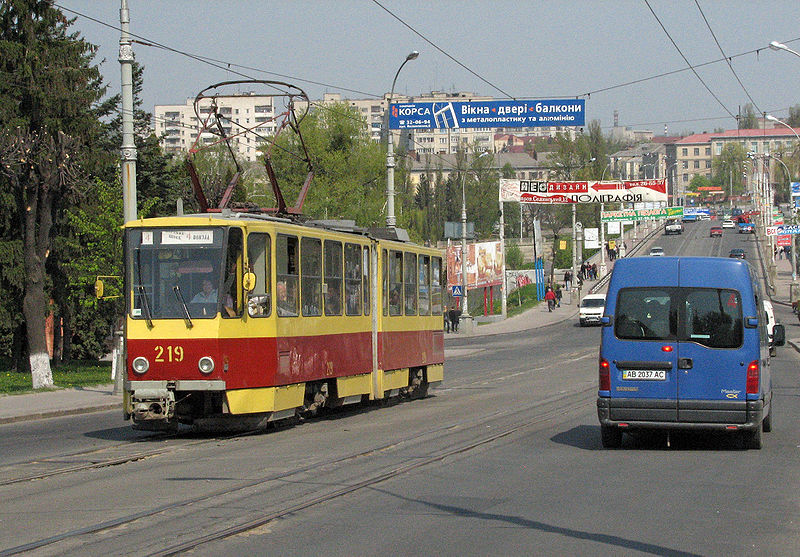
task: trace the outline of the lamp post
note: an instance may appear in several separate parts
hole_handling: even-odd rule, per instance
[[[461,223],[461,251],[462,279],[462,310],[461,319],[462,331],[466,334],[472,333],[472,318],[468,312],[467,281],[466,265],[467,255],[466,230],[467,222],[465,187],[465,176],[468,171],[467,169],[461,174],[462,196]],[[500,230],[501,242],[503,237],[502,201],[501,203]],[[474,160],[476,160],[490,153],[485,151]],[[504,254],[501,248],[501,257],[503,257],[503,274],[504,272]],[[505,277],[503,277],[503,282],[505,281]]]
[[[600,275],[604,276],[607,270],[605,258],[605,230],[606,226],[602,219],[602,214],[604,211],[604,203],[601,202],[600,207],[601,218],[600,221],[600,252],[601,256]],[[605,167],[601,175],[601,183],[604,179],[605,172],[609,169],[611,162],[609,162]],[[613,170],[612,172],[612,179],[613,177]]]
[[[795,244],[794,240],[795,234],[790,235],[791,246],[792,272],[792,285],[794,289],[797,277],[796,266],[796,259]],[[791,175],[787,166],[781,159],[777,157],[772,157],[777,161],[783,166],[786,172],[788,181],[791,182]],[[794,224],[795,218],[794,208],[792,211],[792,224]]]
[[[386,164],[387,172],[387,209],[386,224],[388,228],[395,228],[396,222],[394,208],[394,171],[395,163],[394,158],[392,133],[388,123],[391,116],[391,105],[395,86],[397,78],[404,65],[409,61],[416,59],[419,55],[419,51],[411,51],[407,56],[398,69],[394,77],[391,88],[387,106],[387,139],[388,139]]]

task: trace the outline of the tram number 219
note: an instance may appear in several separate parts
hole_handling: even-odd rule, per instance
[[[155,362],[181,362],[184,358],[184,351],[182,346],[162,346],[158,345],[154,347],[155,354]]]

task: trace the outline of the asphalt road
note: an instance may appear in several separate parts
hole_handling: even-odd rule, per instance
[[[323,418],[254,435],[225,438],[184,435],[168,438],[131,433],[115,412],[0,426],[1,480],[44,471],[42,479],[0,483],[0,556],[24,550],[36,555],[155,555],[190,552],[199,555],[509,555],[513,554],[648,555],[795,555],[800,544],[799,450],[800,386],[798,353],[786,346],[772,361],[775,401],[774,427],[760,451],[743,450],[735,438],[723,435],[627,436],[622,450],[601,449],[595,406],[599,330],[567,322],[532,331],[486,337],[448,339],[444,387],[425,400],[347,410]],[[685,234],[655,240],[669,254],[726,255],[731,247],[745,246],[751,259],[757,257],[751,237],[727,232],[721,240],[708,238],[709,222],[687,224]],[[800,322],[780,306],[777,319],[800,332]]]

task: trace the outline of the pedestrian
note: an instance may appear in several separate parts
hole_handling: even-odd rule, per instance
[[[571,270],[567,269],[564,274],[564,279],[565,287],[568,291],[569,290],[571,289],[572,279],[572,275]]]
[[[462,312],[457,306],[453,306],[448,313],[449,313],[450,321],[451,332],[458,333],[458,328],[460,316]]]
[[[549,312],[552,312],[556,301],[556,296],[552,289],[548,286],[545,294],[545,298],[544,298],[547,302]]]
[[[555,286],[556,306],[556,307],[560,307],[561,297],[562,299],[562,293],[559,285],[557,283]]]
[[[596,263],[593,263],[591,266],[592,279],[596,281],[598,277],[597,272],[597,267]]]
[[[445,332],[449,333],[451,329],[451,324],[450,320],[449,315],[450,306],[446,306],[444,311],[443,314],[444,328]]]

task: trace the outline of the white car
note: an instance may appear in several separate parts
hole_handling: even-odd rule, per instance
[[[605,294],[589,294],[582,299],[579,308],[579,322],[581,327],[591,323],[600,324],[600,320],[603,314],[606,298]]]
[[[770,356],[776,356],[776,348],[773,344],[773,336],[774,326],[776,322],[772,303],[768,300],[763,300],[763,304],[768,336]]]
[[[665,255],[664,251],[662,247],[652,247],[649,252],[649,256],[663,256]]]
[[[732,229],[736,227],[736,223],[732,220],[728,219],[725,219],[722,224],[722,228],[730,228]]]

